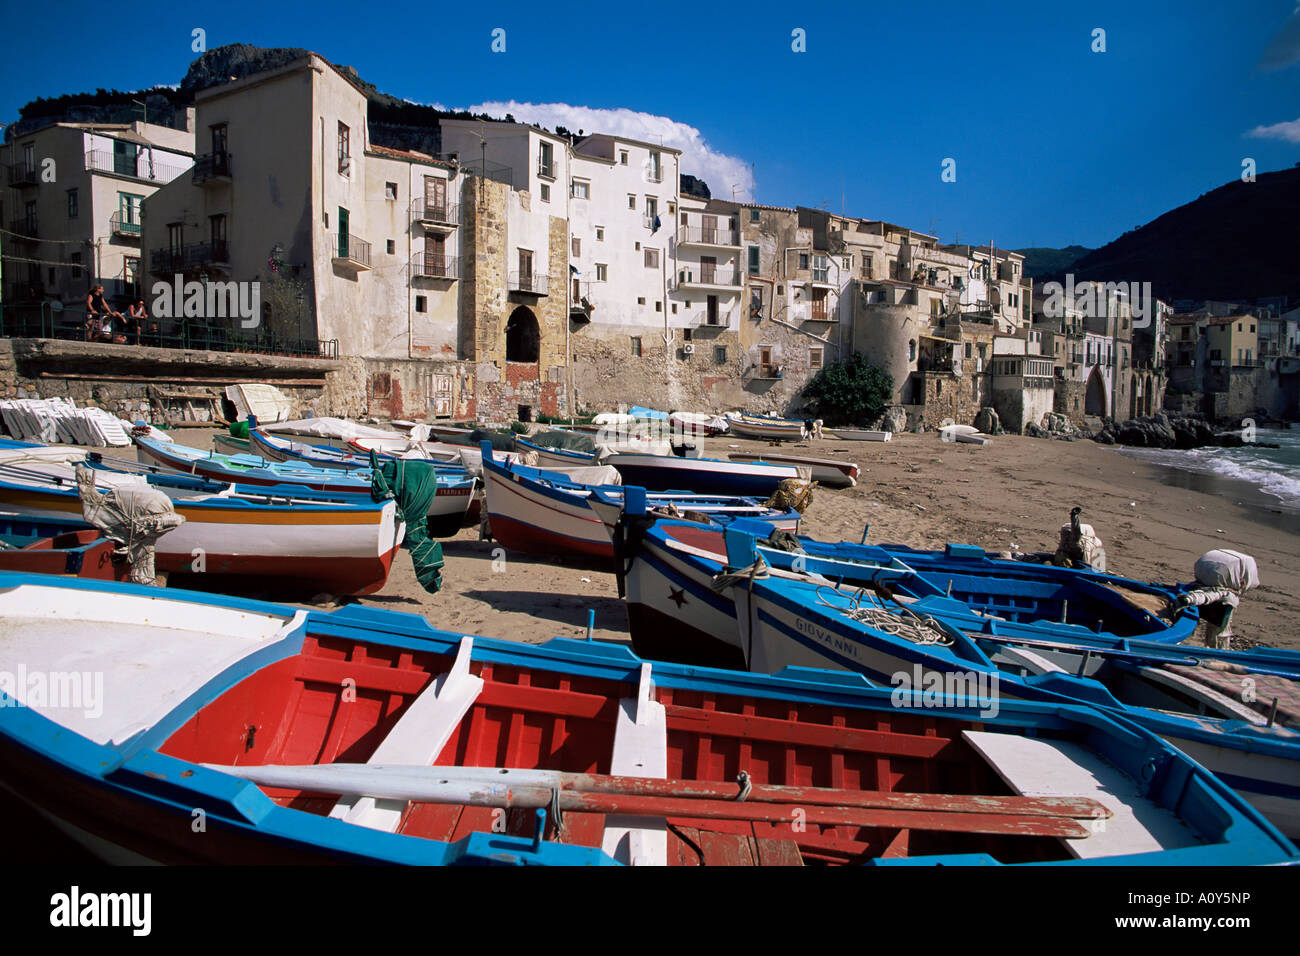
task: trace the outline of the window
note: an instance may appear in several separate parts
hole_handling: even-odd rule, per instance
[[[228,125],[223,123],[210,126],[212,153],[218,157],[222,157],[227,152],[228,146]]]
[[[388,200],[396,200],[397,198],[398,188],[396,182],[385,182],[385,198]]]
[[[868,254],[864,254],[861,261],[861,275],[866,278],[872,278],[873,259],[873,255]]]
[[[540,184],[540,188],[539,192],[541,201],[546,202],[550,202],[550,186],[544,183]]]
[[[628,194],[628,208],[631,210],[635,210],[637,205],[637,200],[635,194]]]
[[[417,295],[415,300],[417,313],[426,313],[426,297],[423,295]]]
[[[686,211],[682,211],[680,215],[680,225],[683,227],[689,227],[689,215]]]
[[[638,297],[637,302],[638,306],[643,306],[647,303],[645,297]]]
[[[748,271],[750,275],[758,275],[760,266],[760,250],[758,246],[748,246]]]
[[[181,255],[183,246],[182,237],[182,231],[183,227],[180,223],[168,224],[169,253],[173,258]]]
[[[677,303],[670,303],[671,309],[671,314],[677,314],[678,309],[677,308]]]
[[[813,275],[813,281],[818,282],[829,282],[829,261],[827,256],[822,255],[814,256]]]
[[[655,312],[662,312],[662,300],[657,300],[655,304]]]
[[[348,173],[350,166],[350,130],[348,126],[340,121],[338,125],[338,171],[342,174]]]
[[[714,346],[714,363],[720,365],[725,364],[727,360],[727,350],[725,346]]]
[[[598,225],[595,229],[595,235],[596,241],[604,241],[605,236],[605,232],[604,227]]]
[[[644,251],[645,259],[645,267],[655,269],[659,268],[659,250],[646,248]]]
[[[521,282],[526,279],[531,280],[533,273],[533,254],[532,250],[518,249],[519,274]]]
[[[629,157],[629,152],[626,150],[620,150],[619,159],[619,163],[624,166],[628,165]]]
[[[140,231],[143,196],[124,193],[119,193],[119,218],[121,227],[138,235]]]
[[[607,264],[596,264],[595,270],[596,274],[596,281],[607,281],[607,271],[608,267]]]
[[[639,337],[631,337],[631,355],[639,358],[642,354],[642,339]]]
[[[554,174],[553,145],[548,142],[541,142],[539,150],[539,158],[538,175],[554,179]]]
[[[809,266],[809,254],[805,253],[800,253],[798,257],[798,270],[807,270]]]
[[[1251,323],[1250,327],[1250,331],[1253,333],[1257,332],[1256,331],[1256,325]]]
[[[575,258],[580,258],[581,254],[581,239],[575,236],[571,238],[571,255]]]
[[[575,180],[572,185],[572,197],[576,199],[590,199],[590,183],[585,181]]]
[[[649,180],[653,182],[662,182],[662,170],[661,153],[652,150],[649,154],[649,158],[647,170]]]
[[[750,209],[750,223],[757,223],[761,221],[761,212],[757,209]]]
[[[395,254],[395,241],[389,238],[386,243],[386,250],[387,254],[391,255]]]
[[[909,361],[915,361],[917,352],[917,344],[915,339],[909,341]]]
[[[971,342],[966,342],[964,346],[964,358],[969,359],[973,357],[973,351]]]
[[[78,189],[71,189],[67,191],[67,214],[68,218],[77,218],[79,213]]]
[[[652,196],[647,196],[645,202],[645,215],[651,220],[655,219],[658,215],[657,198]]]
[[[75,279],[81,277],[81,253],[71,253],[69,256],[69,262],[72,267],[70,272]]]
[[[809,349],[809,366],[810,370],[821,369],[823,364],[823,357],[824,349],[820,347],[814,347]]]
[[[682,329],[683,342],[691,342],[693,338],[693,330],[689,328]]]
[[[761,287],[756,287],[751,289],[750,304],[750,314],[751,318],[761,318],[763,306],[763,291]]]
[[[210,239],[214,248],[214,253],[218,251],[217,246],[224,246],[227,235],[227,217],[223,214],[209,216],[210,228]]]
[[[824,289],[814,289],[811,305],[812,316],[814,320],[827,320],[829,317],[829,309],[828,311],[829,299],[828,290]]]
[[[842,257],[841,263],[843,270],[847,272],[851,272],[852,262],[851,256]]]
[[[1237,331],[1242,333],[1243,329],[1243,324],[1238,322],[1237,327]]]

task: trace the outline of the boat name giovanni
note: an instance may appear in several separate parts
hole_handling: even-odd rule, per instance
[[[838,636],[831,632],[827,631],[804,619],[797,619],[795,623],[796,629],[830,649],[844,653],[857,659],[859,655],[859,646],[850,639]]]
[[[995,672],[947,671],[923,670],[919,664],[914,664],[912,672],[900,671],[891,675],[890,682],[895,688],[891,693],[891,701],[895,707],[922,707],[977,706],[981,717],[989,718],[996,717],[999,711],[999,675]]]

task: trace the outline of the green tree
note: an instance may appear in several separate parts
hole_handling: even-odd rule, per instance
[[[893,383],[892,376],[867,362],[861,354],[855,354],[847,359],[826,365],[804,389],[804,398],[809,407],[828,425],[869,426],[881,416],[893,397]]]

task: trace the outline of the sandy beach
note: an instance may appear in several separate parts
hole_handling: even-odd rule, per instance
[[[972,543],[991,550],[1051,551],[1055,548],[1059,528],[1076,503],[1104,542],[1111,572],[1153,582],[1190,581],[1195,560],[1206,551],[1223,546],[1252,554],[1259,564],[1262,586],[1247,594],[1233,622],[1238,643],[1300,648],[1300,517],[1245,483],[1182,472],[1126,457],[1120,450],[1088,441],[1054,441],[1001,435],[986,446],[944,443],[936,433],[900,435],[888,443],[852,442],[826,438],[782,446],[783,453],[852,460],[863,469],[857,487],[841,490],[818,488],[801,530],[822,540],[859,540],[869,522],[868,541],[937,549],[947,542]],[[435,626],[467,633],[539,643],[553,636],[584,636],[588,609],[594,610],[596,639],[627,641],[625,613],[611,572],[576,562],[504,551],[497,543],[479,541],[476,528],[444,540],[444,588],[431,596],[417,584],[407,555],[397,557],[388,585],[360,602],[425,615]],[[705,456],[725,458],[729,452],[769,450],[767,443],[722,437],[696,440]],[[187,428],[174,433],[178,442],[207,448],[210,433]]]

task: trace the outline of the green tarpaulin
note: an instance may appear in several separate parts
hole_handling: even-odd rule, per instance
[[[376,453],[371,451],[372,484],[371,493],[374,500],[381,501],[391,498],[397,502],[398,518],[406,523],[406,542],[417,578],[426,591],[435,593],[442,587],[441,571],[444,561],[441,543],[431,538],[428,532],[427,515],[437,491],[437,477],[434,462],[399,459],[380,465]]]

